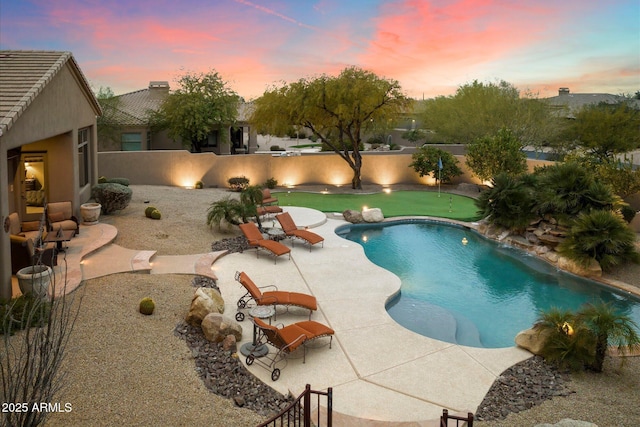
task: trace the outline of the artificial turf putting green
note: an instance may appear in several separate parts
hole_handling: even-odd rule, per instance
[[[362,194],[327,194],[291,191],[293,192],[272,192],[273,196],[278,198],[280,206],[296,206],[312,208],[324,212],[342,212],[347,209],[362,210],[363,206],[381,209],[385,217],[409,216],[414,215],[439,217],[467,221],[474,221],[480,218],[472,198],[443,192],[438,197],[438,192],[428,191],[394,191],[390,193]]]

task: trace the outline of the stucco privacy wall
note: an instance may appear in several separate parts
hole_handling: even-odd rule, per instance
[[[352,174],[350,167],[336,153],[323,153],[284,157],[261,154],[226,156],[220,156],[210,153],[190,153],[186,150],[172,151],[104,152],[98,153],[98,172],[99,176],[128,178],[132,184],[148,185],[191,186],[200,179],[207,187],[228,187],[227,180],[232,177],[241,176],[247,177],[251,184],[261,184],[270,178],[275,178],[280,185],[325,184],[323,185],[350,185]],[[397,184],[433,184],[433,179],[429,177],[421,177],[409,166],[412,160],[411,154],[396,153],[363,153],[362,181],[366,184],[392,185]],[[464,156],[457,156],[464,174],[455,179],[454,183],[466,182],[479,183],[478,179],[474,177],[464,163]],[[535,166],[551,163],[543,160],[529,160],[528,165],[531,171]]]

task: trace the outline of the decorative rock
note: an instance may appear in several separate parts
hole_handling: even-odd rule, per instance
[[[234,320],[227,317],[219,313],[210,313],[202,320],[201,327],[204,335],[207,340],[213,342],[221,342],[226,336],[231,334],[234,335],[237,341],[241,340],[242,336],[242,326]]]
[[[212,288],[199,287],[196,291],[192,300],[190,309],[186,318],[186,322],[194,326],[199,326],[204,318],[211,313],[224,313],[224,301],[219,291]]]
[[[383,213],[382,213],[381,209],[377,208],[370,208],[362,211],[362,217],[365,222],[372,223],[382,222],[384,219]]]
[[[551,250],[550,248],[546,246],[538,245],[539,246],[535,246],[534,250],[536,254],[541,255],[543,255],[547,253]]]
[[[362,216],[361,212],[354,210],[346,210],[342,212],[343,218],[344,216],[345,221],[356,224],[364,222],[363,216]]]
[[[590,422],[570,419],[567,418],[562,420],[555,424],[544,423],[535,425],[534,427],[598,427],[598,425]]]
[[[545,253],[544,256],[547,260],[555,264],[556,263],[557,263],[559,258],[559,254],[558,253],[553,251],[548,251],[550,252]]]
[[[231,334],[232,335],[227,335],[223,340],[222,342],[223,350],[227,351],[236,352],[237,350],[237,343],[236,338],[235,336]]]
[[[516,345],[529,351],[534,354],[539,355],[541,352],[545,342],[548,337],[548,332],[542,332],[535,327],[520,332],[516,335],[515,340]]]
[[[584,277],[591,278],[595,277],[598,278],[602,276],[602,270],[600,265],[595,259],[591,259],[589,265],[586,267],[581,266],[574,261],[562,256],[558,258],[557,264],[558,268],[562,269],[571,273]]]
[[[541,242],[542,242],[552,247],[554,247],[561,243],[561,242],[565,240],[563,237],[551,235],[552,234],[543,234],[538,236]]]

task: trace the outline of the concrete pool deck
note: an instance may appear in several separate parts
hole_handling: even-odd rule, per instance
[[[459,346],[423,337],[400,326],[387,314],[384,304],[400,287],[399,277],[369,262],[359,244],[342,239],[334,233],[335,228],[346,223],[309,209],[287,207],[299,227],[308,227],[325,238],[324,247],[309,247],[296,241],[290,259],[281,256],[275,264],[273,258],[263,253],[257,258],[254,250],[231,254],[215,253],[180,256],[155,256],[154,251],[137,251],[112,244],[118,230],[107,224],[81,227],[81,233],[71,241],[64,255],[67,267],[68,293],[85,280],[119,272],[200,274],[215,277],[226,302],[226,314],[232,318],[236,311],[236,300],[245,293],[234,277],[235,271],[245,271],[259,286],[276,285],[279,289],[313,294],[317,298],[319,309],[313,313],[312,319],[326,324],[335,330],[332,348],[328,347],[328,340],[318,340],[308,352],[304,365],[301,352],[293,353],[284,366],[279,381],[273,382],[270,377],[271,371],[255,364],[247,368],[264,382],[281,393],[300,394],[307,383],[315,390],[333,389],[334,425],[367,426],[437,426],[443,408],[456,415],[474,412],[498,375],[513,364],[530,357],[530,353],[517,348],[484,349]],[[292,310],[288,313],[279,310],[275,323],[291,323],[306,319],[306,313]],[[241,323],[245,332],[239,346],[252,340],[252,324],[248,317]]]

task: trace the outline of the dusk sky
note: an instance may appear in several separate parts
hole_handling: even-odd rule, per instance
[[[322,74],[336,75],[345,67],[354,65],[374,72],[382,77],[398,80],[408,96],[419,98],[453,94],[460,85],[476,80],[486,82],[507,81],[523,91],[531,90],[540,97],[555,96],[559,87],[568,87],[575,93],[633,94],[640,89],[640,0],[316,0],[10,0],[0,0],[0,50],[70,50],[94,89],[110,87],[116,95],[146,88],[150,80],[167,80],[175,90],[179,76],[187,72],[217,71],[233,90],[248,100],[258,97],[270,86]]]

